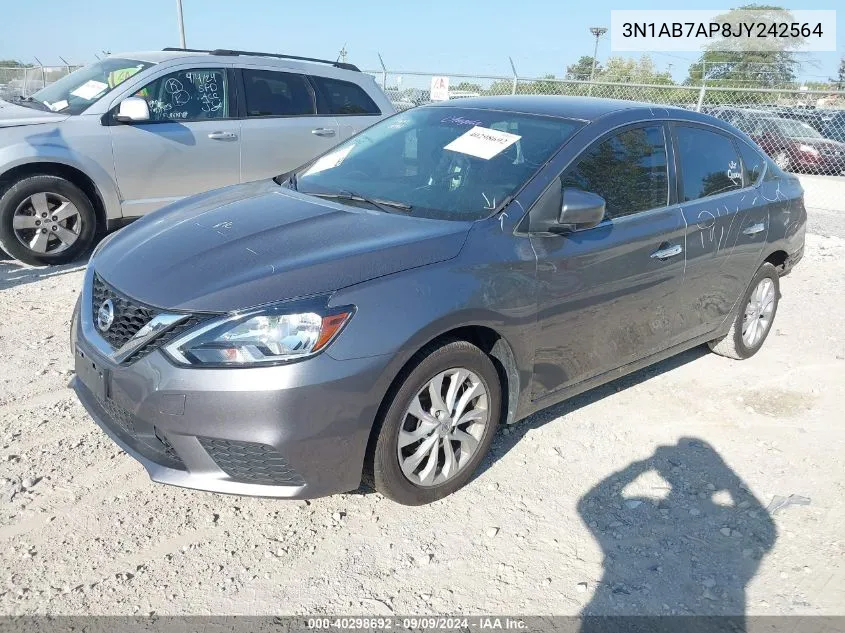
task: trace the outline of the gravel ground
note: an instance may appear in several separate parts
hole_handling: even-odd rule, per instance
[[[232,497],[151,484],[142,468],[95,427],[66,385],[72,369],[68,348],[69,316],[83,274],[81,265],[39,270],[0,262],[0,614],[90,614],[523,613],[657,613],[845,614],[845,379],[845,234],[808,235],[806,260],[782,282],[783,298],[772,333],[761,353],[746,362],[731,361],[697,349],[544,411],[499,434],[482,472],[468,487],[444,501],[422,508],[399,507],[372,493],[352,493],[303,503]],[[792,504],[773,509],[792,494]]]

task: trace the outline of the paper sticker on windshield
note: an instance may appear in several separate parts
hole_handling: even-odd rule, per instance
[[[505,149],[519,140],[521,136],[493,129],[476,126],[444,147],[444,149],[461,153],[487,160],[497,155]]]
[[[91,100],[108,88],[108,84],[94,80],[89,80],[71,92],[70,94],[85,100]]]
[[[350,152],[354,149],[355,145],[354,144],[330,153],[320,158],[306,171],[304,175],[309,175],[337,167],[342,163]]]
[[[57,112],[61,111],[69,105],[67,100],[61,100],[47,105],[52,111]]]

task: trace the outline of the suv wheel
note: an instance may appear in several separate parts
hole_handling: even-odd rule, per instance
[[[371,460],[371,470],[375,488],[388,498],[406,505],[420,505],[438,500],[457,490],[467,483],[488,452],[501,415],[501,387],[496,369],[489,357],[477,347],[465,341],[454,341],[423,352],[424,356],[417,365],[405,373],[384,415]]]
[[[725,337],[709,343],[711,350],[720,355],[735,359],[746,359],[756,354],[762,346],[769,333],[776,314],[780,296],[778,269],[766,261],[758,270],[751,283],[729,332]]]
[[[60,264],[72,261],[92,245],[96,230],[96,215],[90,200],[77,186],[62,178],[48,175],[39,175],[23,179],[11,186],[0,198],[0,244],[9,255],[27,264],[38,265]]]

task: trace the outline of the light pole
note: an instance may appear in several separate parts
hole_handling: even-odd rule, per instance
[[[182,0],[176,0],[177,4],[177,16],[179,29],[180,39],[180,47],[184,49],[186,46],[186,42],[184,25],[182,5]]]
[[[608,29],[605,27],[591,27],[590,32],[594,35],[596,39],[595,43],[592,67],[590,78],[590,82],[594,81],[594,77],[597,64],[597,51],[600,37],[606,33]]]

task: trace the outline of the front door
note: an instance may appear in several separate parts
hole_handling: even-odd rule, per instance
[[[679,291],[684,275],[684,219],[679,207],[669,205],[669,165],[664,124],[647,124],[615,131],[589,148],[563,173],[561,185],[595,193],[606,199],[607,207],[604,221],[594,228],[558,235],[536,235],[531,237],[538,261],[538,329],[532,395],[536,399],[601,374],[671,346],[678,338],[676,314]]]
[[[150,122],[126,124],[111,121],[110,129],[116,174],[125,217],[142,215],[183,197],[240,182],[240,127],[231,93],[227,69],[202,67],[180,70],[161,76],[140,89],[133,95],[146,99],[150,109]]]

